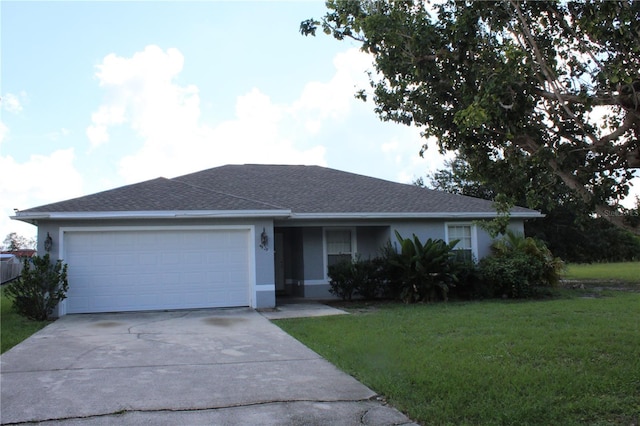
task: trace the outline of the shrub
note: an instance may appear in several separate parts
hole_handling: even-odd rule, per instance
[[[423,301],[433,301],[440,298],[446,300],[449,288],[454,285],[456,278],[452,265],[451,259],[454,255],[453,248],[458,242],[454,241],[448,244],[440,239],[429,239],[423,244],[415,234],[410,238],[403,238],[396,230],[396,235],[401,247],[401,251],[390,257],[389,262],[398,272],[395,278],[400,280],[398,285],[400,289],[399,298],[406,303],[413,303]]]
[[[493,243],[492,247],[493,255],[482,259],[479,265],[479,270],[484,284],[491,293],[496,296],[504,296],[516,298],[525,298],[537,295],[542,288],[555,287],[559,282],[564,265],[560,259],[554,257],[543,242],[508,231],[504,238]]]
[[[402,291],[402,276],[403,272],[401,268],[391,260],[396,258],[399,255],[389,240],[387,243],[381,248],[380,255],[380,294],[382,298],[395,300],[400,299],[400,295]]]
[[[328,270],[328,275],[330,279],[329,283],[330,287],[329,292],[334,295],[341,298],[343,300],[352,300],[352,297],[355,290],[355,286],[353,276],[352,265],[352,261],[341,261],[333,265],[329,265]]]
[[[493,297],[493,291],[487,287],[481,278],[477,263],[473,260],[455,260],[452,266],[457,279],[454,286],[450,292],[450,296],[465,299],[480,299]]]
[[[366,299],[374,299],[379,295],[380,289],[380,272],[382,260],[376,259],[362,260],[358,258],[352,260],[342,261],[329,267],[328,272],[330,279],[330,293],[335,295],[345,300],[351,301],[355,294],[359,295]]]
[[[484,259],[480,262],[480,269],[483,282],[490,293],[495,296],[504,296],[512,298],[527,298],[535,295],[536,279],[539,269],[539,265],[533,264],[528,256],[520,252],[516,252],[505,256],[491,256]]]
[[[6,293],[12,300],[14,309],[21,315],[31,319],[42,321],[49,317],[58,303],[66,298],[66,293],[68,289],[67,272],[67,265],[59,260],[52,264],[48,253],[44,257],[35,256],[30,259],[25,259],[20,277],[6,289]]]
[[[378,257],[372,259],[361,261],[357,261],[354,265],[356,269],[358,278],[356,281],[356,287],[355,292],[364,298],[370,300],[378,298],[381,294],[383,271],[383,260]]]

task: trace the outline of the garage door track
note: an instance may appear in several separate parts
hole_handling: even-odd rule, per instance
[[[185,311],[74,315],[61,318],[0,357],[1,379],[1,423],[6,424],[36,422],[44,424],[94,425],[135,424],[300,425],[411,424],[410,420],[396,410],[380,402],[373,391],[339,370],[251,309],[213,309]]]

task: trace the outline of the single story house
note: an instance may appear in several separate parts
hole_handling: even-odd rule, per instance
[[[65,201],[19,211],[12,218],[38,226],[38,253],[50,252],[52,257],[68,264],[69,291],[58,309],[58,314],[242,306],[273,308],[278,294],[312,298],[330,298],[327,270],[329,264],[344,256],[374,257],[385,243],[395,240],[395,231],[406,237],[459,239],[458,249],[469,251],[478,260],[490,252],[491,237],[475,223],[497,216],[492,202],[393,182],[317,166],[287,165],[226,165],[170,179],[159,178]],[[511,210],[511,228],[522,232],[524,219],[543,217],[538,211],[517,207]]]

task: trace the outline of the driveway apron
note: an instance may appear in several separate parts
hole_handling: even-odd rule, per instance
[[[412,424],[403,414],[379,401],[374,392],[341,371],[274,325],[257,312],[249,309],[213,309],[186,311],[72,315],[63,317],[0,356],[0,419],[3,424],[38,422],[55,425],[166,424],[228,424],[295,425]]]

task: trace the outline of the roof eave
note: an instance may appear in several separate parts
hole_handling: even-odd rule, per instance
[[[355,213],[293,213],[290,218],[293,219],[391,219],[469,219],[473,220],[480,219],[493,219],[499,215],[495,212],[357,212]],[[539,212],[534,211],[530,212],[510,212],[510,218],[515,219],[526,219],[541,218],[546,216]]]
[[[294,213],[290,210],[284,209],[280,210],[197,210],[175,211],[137,211],[73,212],[20,212],[9,218],[34,224],[39,220],[86,220],[97,219],[101,220],[110,219],[179,219],[202,218],[268,218],[309,220],[326,219],[464,219],[472,220],[481,219],[492,219],[498,216],[495,212],[340,212],[318,213]],[[544,214],[533,211],[531,212],[510,212],[510,219],[524,219],[543,218]]]
[[[291,215],[291,210],[188,210],[184,211],[115,211],[93,212],[36,212],[30,213],[24,212],[20,212],[10,218],[14,220],[20,220],[26,222],[33,223],[38,220],[85,220],[98,219],[102,220],[109,219],[175,219],[206,218],[285,218]]]

